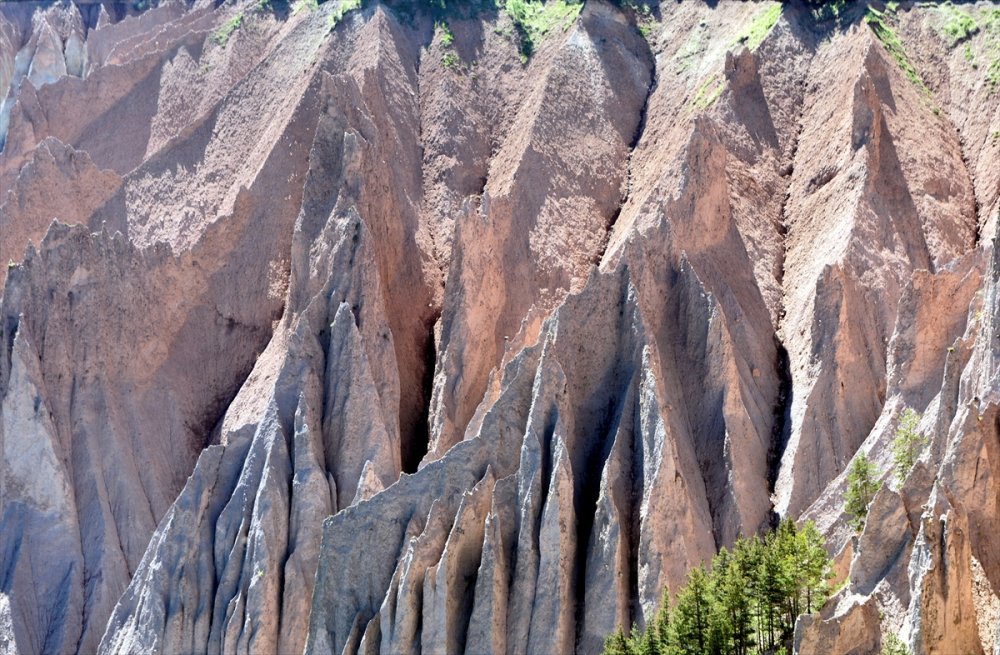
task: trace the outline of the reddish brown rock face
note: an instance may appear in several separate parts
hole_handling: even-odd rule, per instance
[[[420,3],[363,4],[161,0],[154,8],[122,3],[0,3],[0,642],[0,654],[177,652],[350,653],[596,653],[616,626],[643,625],[665,586],[678,590],[690,570],[741,535],[766,532],[777,515],[816,520],[847,583],[818,614],[800,619],[792,646],[800,653],[874,653],[893,631],[916,653],[996,653],[1000,607],[1000,385],[1000,266],[997,257],[999,95],[993,91],[1000,35],[992,5],[900,6],[882,18],[903,45],[888,47],[857,4],[834,20],[800,2],[785,3],[775,24],[760,28],[771,3],[662,3],[650,17],[598,0],[536,38],[532,55],[522,59],[516,26],[503,8],[458,8],[432,17]],[[862,534],[853,534],[843,510],[846,470],[863,451],[886,477]],[[892,477],[892,440],[905,407],[916,409],[928,444],[905,479]],[[955,10],[969,14],[978,28],[956,44],[945,29]]]

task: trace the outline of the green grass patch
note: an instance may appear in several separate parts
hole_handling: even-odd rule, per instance
[[[694,109],[702,111],[710,107],[721,95],[725,87],[725,80],[715,72],[702,84],[697,91],[691,103]]]
[[[337,7],[328,15],[327,22],[328,26],[331,31],[343,20],[344,16],[351,11],[361,8],[362,4],[362,0],[341,0]]]
[[[228,20],[217,30],[213,36],[213,41],[218,45],[223,47],[227,44],[229,39],[234,32],[241,27],[243,20],[243,14],[239,13]]]
[[[985,19],[985,28],[988,33],[992,33],[994,34],[1000,31],[1000,9],[992,9],[987,12]]]
[[[450,70],[458,70],[461,64],[461,59],[453,49],[454,35],[447,21],[444,20],[435,22],[435,30],[438,36],[439,42],[443,50],[442,61],[443,66]]]
[[[294,16],[304,12],[310,12],[318,8],[318,0],[297,0],[293,6],[291,14]]]
[[[523,61],[527,61],[545,35],[556,29],[566,30],[576,19],[583,7],[583,2],[560,0],[506,0],[504,9],[511,18],[520,39],[519,50]]]
[[[990,89],[990,93],[994,92],[1000,84],[1000,9],[991,9],[984,14],[982,30],[985,34],[985,54],[990,60],[986,70],[986,81]]]
[[[987,72],[987,81],[991,89],[996,89],[1000,84],[1000,57],[995,57],[990,63]]]
[[[910,81],[927,95],[931,97],[931,93],[907,55],[901,41],[898,36],[885,20],[886,15],[870,6],[864,20]]]
[[[685,42],[673,57],[681,70],[689,70],[701,57],[705,49],[704,29],[699,26],[691,30],[688,37]]]
[[[975,61],[975,57],[971,45],[967,43],[964,47],[963,52],[964,59],[968,63],[974,68],[979,67]]]
[[[782,4],[778,2],[773,2],[765,9],[758,13],[742,35],[736,40],[734,44],[742,44],[751,50],[756,50],[777,22],[781,15],[782,11]]]
[[[948,43],[949,48],[953,48],[962,42],[967,40],[979,31],[979,26],[971,14],[956,7],[949,1],[938,5],[938,11],[944,14],[945,21],[940,28],[940,32]]]
[[[435,25],[435,29],[439,34],[442,47],[447,48],[451,47],[454,41],[454,35],[446,21],[438,21]]]

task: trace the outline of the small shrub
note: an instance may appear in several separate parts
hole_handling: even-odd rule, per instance
[[[848,488],[845,494],[845,512],[851,516],[849,523],[858,533],[864,528],[868,509],[876,493],[881,486],[881,481],[877,479],[877,471],[874,465],[865,453],[859,453],[854,459],[847,476]]]
[[[898,481],[902,483],[916,462],[923,448],[928,442],[928,437],[917,430],[921,416],[911,408],[907,407],[902,413],[892,445],[894,469]]]
[[[450,47],[454,41],[454,35],[446,21],[438,21],[435,25],[436,29],[440,34],[440,42],[443,47],[446,48]]]
[[[829,1],[817,0],[813,0],[808,4],[817,5],[810,11],[815,21],[822,22],[833,20],[840,20],[847,10],[849,4],[849,0],[835,0]]]
[[[987,70],[987,80],[991,88],[994,89],[1000,85],[1000,57],[999,57],[992,60]]]
[[[239,13],[224,23],[216,32],[213,37],[214,42],[218,45],[224,47],[227,43],[230,37],[235,31],[241,27],[243,20],[243,14]]]
[[[583,1],[565,0],[506,0],[504,8],[511,19],[520,38],[519,49],[523,63],[528,60],[542,38],[555,28],[567,29],[576,19],[583,7]]]
[[[912,655],[909,649],[905,644],[897,635],[890,633],[883,637],[880,655]]]
[[[978,66],[975,60],[974,54],[972,50],[971,45],[967,43],[964,47],[963,51],[963,55],[966,62],[970,64],[973,68],[977,68]]]
[[[444,67],[450,70],[454,70],[458,69],[461,63],[461,59],[453,49],[454,35],[446,21],[442,20],[435,23],[435,27],[436,31],[439,35],[439,39],[443,52],[441,61]]]
[[[619,4],[633,14],[637,29],[646,41],[650,41],[654,35],[654,31],[657,21],[647,0],[622,0]]]
[[[947,22],[942,26],[941,30],[948,42],[949,47],[952,48],[958,44],[968,39],[980,30],[974,18],[968,13],[956,8],[949,2],[941,5],[942,11],[947,12]]]
[[[328,26],[331,31],[340,23],[345,15],[351,11],[361,8],[362,0],[342,0],[337,6],[329,15],[327,21]]]
[[[986,68],[986,78],[990,96],[1000,84],[1000,9],[992,9],[980,15],[982,22],[981,31],[985,36],[985,42],[984,55],[990,60]]]
[[[310,12],[318,8],[318,0],[297,0],[297,2],[293,5],[292,16],[298,15],[299,13],[306,12]]]

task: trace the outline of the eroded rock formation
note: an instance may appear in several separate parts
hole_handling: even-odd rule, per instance
[[[121,4],[0,4],[0,259],[0,428],[0,653],[595,653],[616,626],[641,625],[656,609],[664,584],[678,590],[689,571],[742,534],[764,533],[778,516],[816,520],[848,581],[819,613],[799,619],[794,646],[800,653],[870,653],[893,631],[917,653],[996,652],[1000,645],[1000,485],[1000,255],[996,254],[998,97],[990,76],[1000,37],[988,2],[962,6],[979,27],[956,42],[944,29],[953,9],[901,4],[882,16],[906,50],[867,24],[864,2],[836,16],[793,1],[765,26],[771,3],[662,3],[644,13],[598,0],[538,36],[531,57],[522,57],[519,29],[502,8],[454,6],[443,17],[409,2],[339,3],[167,0],[145,10]],[[863,451],[886,475],[862,534],[853,534],[843,510],[846,469]],[[930,444],[904,481],[891,478],[891,441],[905,407],[916,409]]]

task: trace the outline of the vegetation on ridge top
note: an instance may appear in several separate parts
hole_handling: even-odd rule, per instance
[[[783,9],[782,4],[778,2],[774,2],[768,7],[756,15],[744,33],[735,42],[744,44],[749,50],[756,50],[777,22],[781,15]]]
[[[504,9],[511,18],[519,37],[519,49],[524,62],[534,52],[537,43],[547,34],[556,28],[567,29],[578,16],[584,5],[583,0],[550,0],[543,2],[536,0],[506,0]]]

